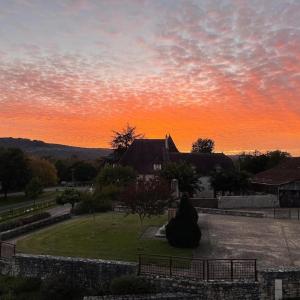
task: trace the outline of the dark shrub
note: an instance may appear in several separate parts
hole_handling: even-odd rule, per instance
[[[3,223],[0,224],[0,232],[6,231],[9,230],[25,225],[41,220],[47,218],[51,216],[50,213],[46,212],[44,212],[30,216],[21,218],[11,221]]]
[[[86,193],[82,194],[82,199],[83,200],[76,204],[72,212],[73,213],[77,215],[96,212],[104,212],[112,210],[112,200],[104,194],[100,193],[95,193],[94,195],[89,193]]]
[[[77,284],[73,284],[72,281],[67,278],[67,276],[63,275],[57,275],[59,276],[52,277],[44,281],[41,286],[41,299],[44,300],[66,300],[64,299],[72,300],[83,299],[81,298],[85,295],[84,290],[80,289]]]
[[[29,278],[14,277],[4,276],[0,276],[0,292],[1,296],[0,299],[20,300],[24,300],[28,299],[37,300],[39,299],[39,291],[41,283],[41,279]]]
[[[113,280],[110,287],[112,294],[119,295],[125,295],[142,294],[153,293],[156,291],[155,290],[154,286],[149,283],[149,282],[142,278],[134,276],[123,276]]]
[[[170,245],[175,247],[186,248],[193,248],[198,246],[201,238],[201,232],[197,223],[198,219],[198,215],[196,210],[191,204],[187,196],[185,194],[181,199],[178,210],[174,219],[173,217],[166,226],[166,237]]]

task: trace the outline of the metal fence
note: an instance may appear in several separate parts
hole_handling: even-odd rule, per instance
[[[273,210],[273,214],[274,218],[281,219],[289,219],[300,220],[300,208],[274,208]]]
[[[16,252],[16,245],[8,242],[0,241],[0,258],[10,258],[15,256]]]
[[[208,260],[180,257],[173,257],[154,255],[145,255],[141,254],[139,257],[139,267],[138,271],[139,275],[158,275],[168,277],[180,277],[190,279],[204,280],[239,281],[243,280],[250,281],[257,281],[257,272],[256,259],[206,259]]]

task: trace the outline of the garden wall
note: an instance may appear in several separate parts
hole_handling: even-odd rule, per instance
[[[12,229],[4,232],[0,233],[0,240],[4,240],[2,241],[8,240],[13,238],[27,233],[37,229],[41,228],[60,222],[71,218],[71,214],[70,213],[66,213],[66,214],[59,215],[40,220],[29,224]]]
[[[219,197],[218,202],[218,208],[223,208],[227,209],[234,208],[267,208],[280,207],[280,205],[276,195],[273,195],[269,194],[267,195],[258,195],[236,196],[223,196]]]
[[[300,299],[300,267],[291,267],[287,268],[278,268],[262,270],[259,274],[259,278],[261,294],[261,300],[294,299]]]
[[[90,259],[86,259],[66,257],[62,257],[43,255],[37,255],[17,254],[15,258],[0,261],[0,271],[2,275],[18,276],[25,277],[35,277],[43,279],[60,274],[62,274],[70,279],[75,284],[84,287],[90,287],[95,288],[100,284],[109,284],[113,278],[129,274],[137,274],[137,264],[135,263],[113,261]]]

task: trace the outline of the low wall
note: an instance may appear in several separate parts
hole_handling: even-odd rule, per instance
[[[222,299],[231,300],[241,299],[254,300],[258,300],[261,298],[259,296],[260,292],[259,287],[259,283],[255,282],[212,282],[184,280],[176,280],[168,278],[160,278],[156,277],[150,278],[148,277],[152,284],[154,284],[158,290],[161,290],[165,292],[173,293],[180,292],[193,294],[197,294],[198,299],[213,300],[224,300]]]
[[[109,284],[112,279],[119,276],[137,273],[137,265],[136,263],[91,259],[87,259],[41,255],[37,255],[17,254],[16,257],[5,261],[0,261],[0,266],[1,274],[4,275],[39,278],[45,279],[55,275],[62,274],[67,277],[76,284],[83,287],[97,288],[101,284]]]
[[[191,198],[190,200],[192,204],[194,207],[209,208],[218,208],[218,199],[216,198]]]
[[[226,208],[224,209],[231,208],[267,208],[280,207],[280,205],[276,195],[272,195],[270,194],[268,195],[258,195],[236,196],[223,196],[219,197],[218,202],[218,208]]]
[[[199,296],[197,295],[193,295],[185,293],[158,293],[154,294],[134,295],[114,295],[98,296],[94,296],[84,297],[84,299],[82,300],[133,300],[131,299],[138,300],[160,299],[169,300],[199,300]]]
[[[264,217],[264,213],[258,212],[253,212],[234,210],[218,209],[204,208],[196,208],[198,213],[214,214],[223,215],[229,215],[236,216],[249,217],[262,218]]]
[[[278,268],[262,270],[259,274],[260,290],[261,296],[261,300],[286,299],[300,299],[300,267],[290,267],[288,268]]]
[[[56,216],[47,218],[22,226],[13,229],[0,233],[0,240],[4,240],[2,241],[8,240],[13,238],[30,232],[34,230],[48,226],[71,218],[71,214],[70,213],[66,213],[66,214]]]

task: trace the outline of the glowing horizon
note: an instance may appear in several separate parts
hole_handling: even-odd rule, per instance
[[[193,141],[200,137],[215,139],[217,152],[237,153],[256,149],[262,151],[280,149],[300,157],[300,0],[254,0],[250,1],[234,0],[210,1],[152,0],[68,0],[62,1],[22,0],[0,1],[0,136],[22,137],[56,143],[87,147],[108,147],[112,130],[119,130],[129,123],[150,138],[162,138],[169,132],[181,151],[189,151]]]

